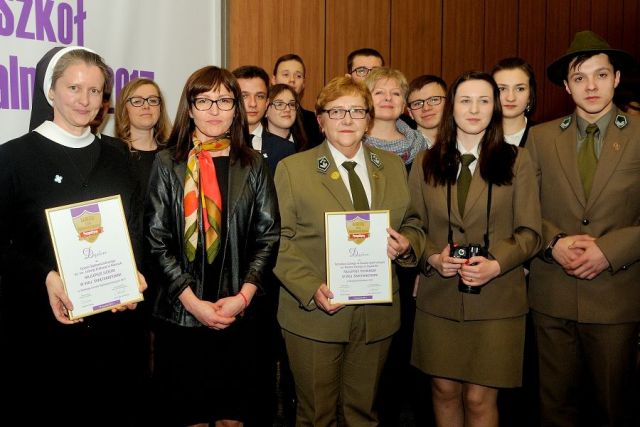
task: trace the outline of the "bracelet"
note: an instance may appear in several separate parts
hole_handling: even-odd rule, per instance
[[[244,301],[244,307],[245,309],[248,305],[248,301],[247,299],[241,291],[236,294],[240,296],[241,296]]]

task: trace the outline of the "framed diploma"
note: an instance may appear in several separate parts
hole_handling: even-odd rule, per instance
[[[386,230],[390,225],[389,210],[380,211],[346,212],[325,212],[326,257],[327,267],[327,285],[334,295],[331,303],[348,304],[361,304],[388,303],[392,302],[392,279],[391,262],[387,254],[387,240],[388,234]]]
[[[46,209],[47,220],[55,252],[59,273],[63,281],[66,293],[73,304],[74,309],[69,311],[69,319],[76,319],[109,310],[119,306],[144,300],[139,290],[139,281],[126,221],[120,197],[117,195],[59,207]]]

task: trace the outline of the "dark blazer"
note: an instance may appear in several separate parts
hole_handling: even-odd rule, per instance
[[[274,272],[282,283],[278,313],[278,319],[283,329],[306,338],[326,342],[348,342],[355,306],[348,306],[331,315],[317,308],[313,299],[315,293],[322,283],[326,283],[325,243],[325,212],[354,211],[350,195],[339,174],[337,167],[326,142],[316,148],[292,155],[279,163],[275,178],[282,218],[282,233],[280,250]],[[418,217],[410,210],[410,194],[406,182],[406,171],[400,158],[394,154],[365,146],[364,150],[372,193],[371,210],[390,209],[390,226],[409,239],[413,249],[418,256],[422,250],[424,235]],[[399,329],[400,315],[397,278],[394,272],[393,277],[394,304],[379,304],[365,305],[366,341],[371,342],[387,338]],[[416,258],[411,256],[406,265],[415,265]]]
[[[308,143],[307,148],[312,148],[321,144],[324,140],[324,136],[320,129],[317,119],[316,115],[314,112],[307,110],[301,108],[303,127],[307,137]]]
[[[296,150],[295,144],[291,141],[271,133],[264,127],[262,135],[262,148],[260,152],[264,158],[272,174],[274,174],[279,161],[293,154],[295,154]]]
[[[152,169],[144,219],[144,230],[148,251],[146,256],[160,281],[154,306],[154,316],[170,322],[189,327],[201,326],[200,322],[176,300],[186,287],[190,286],[197,297],[203,298],[204,263],[200,261],[205,259],[204,249],[199,245],[200,252],[193,263],[188,261],[184,252],[184,180],[186,169],[186,161],[176,162],[172,157],[173,153],[170,149],[159,152]],[[218,287],[221,297],[236,294],[245,282],[251,283],[261,289],[264,275],[272,268],[277,253],[280,229],[280,219],[273,180],[259,154],[256,152],[251,165],[243,167],[239,161],[230,164],[229,173],[227,228],[226,239],[222,244],[218,255],[223,257],[223,266]],[[204,239],[202,228],[200,228],[200,242]]]
[[[519,144],[519,147],[524,147],[528,138],[528,135],[531,128],[537,124],[529,119],[528,118],[524,133],[523,134]]]
[[[605,138],[594,178],[590,198],[585,198],[577,165],[577,128],[575,114],[536,126],[530,131],[527,146],[532,155],[540,186],[544,241],[548,243],[558,233],[563,232],[569,235],[588,234],[596,238],[596,243],[610,263],[610,268],[591,280],[582,280],[566,274],[559,264],[535,258],[531,266],[529,294],[531,308],[549,316],[586,323],[609,324],[640,321],[640,282],[637,269],[640,256],[640,197],[637,197],[640,180],[640,122],[622,112],[614,110]]]

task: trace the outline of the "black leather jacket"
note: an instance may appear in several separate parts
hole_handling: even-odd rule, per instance
[[[203,326],[200,322],[186,310],[178,298],[186,287],[190,286],[197,297],[202,298],[203,292],[204,250],[198,245],[202,253],[197,255],[194,262],[189,262],[184,252],[184,233],[183,186],[187,162],[177,162],[172,159],[172,150],[164,150],[158,154],[151,171],[150,182],[145,209],[145,224],[146,262],[151,276],[149,284],[155,297],[153,312],[154,317],[183,326],[192,327]],[[229,164],[229,176],[227,226],[226,240],[221,244],[219,255],[223,257],[223,270],[220,275],[219,296],[235,295],[246,282],[256,285],[261,294],[264,290],[262,286],[265,275],[273,268],[278,251],[280,232],[280,218],[276,193],[272,179],[262,158],[256,153],[251,165],[244,167],[238,162]],[[199,241],[204,241],[201,227]]]

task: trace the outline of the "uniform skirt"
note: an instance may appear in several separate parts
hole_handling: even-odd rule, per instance
[[[412,364],[429,375],[491,387],[508,388],[521,386],[526,316],[495,320],[476,320],[459,322],[434,316],[418,309],[416,313],[412,352]]]

